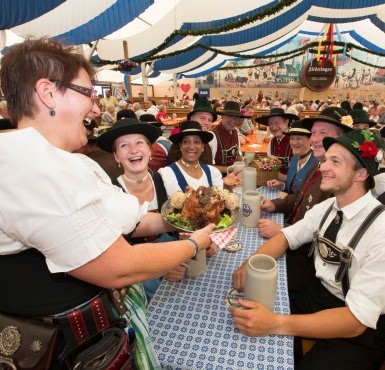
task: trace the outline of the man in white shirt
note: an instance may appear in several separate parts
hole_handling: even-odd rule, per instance
[[[144,111],[141,107],[141,104],[139,103],[134,103],[133,106],[133,110],[135,113],[138,119],[140,119],[140,116],[146,113],[145,110]]]
[[[315,206],[306,213],[304,219],[289,227],[262,245],[256,254],[267,254],[275,258],[282,256],[288,248],[296,249],[313,240],[316,273],[313,281],[305,292],[289,292],[291,315],[281,315],[273,313],[257,302],[238,300],[242,309],[230,307],[234,317],[234,326],[248,336],[263,336],[272,334],[289,335],[300,337],[316,338],[317,342],[296,365],[296,369],[322,369],[345,370],[378,369],[385,358],[385,294],[385,249],[383,248],[385,211],[374,216],[371,212],[381,204],[371,194],[370,189],[374,187],[374,177],[384,165],[384,146],[376,135],[365,130],[354,130],[337,138],[326,137],[323,141],[326,152],[325,159],[320,168],[322,175],[321,190],[331,192],[336,196]],[[244,289],[247,261],[233,274],[234,287],[240,291]],[[359,236],[354,250],[353,236],[367,218],[374,220]],[[334,240],[329,232],[333,224],[339,223],[340,228],[334,232]]]
[[[146,112],[147,114],[151,114],[155,116],[156,117],[159,112],[159,108],[156,106],[156,102],[152,100],[151,102],[150,100],[146,102],[147,106],[147,110]]]

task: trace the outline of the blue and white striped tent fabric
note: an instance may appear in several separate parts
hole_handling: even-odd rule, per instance
[[[127,41],[130,58],[144,59],[167,40],[169,41],[154,56],[153,71],[154,75],[161,72],[168,74],[179,73],[186,77],[196,77],[207,74],[219,68],[234,57],[224,55],[222,52],[238,53],[240,57],[247,55],[261,56],[273,53],[289,43],[295,36],[318,37],[326,23],[338,24],[339,33],[346,41],[379,53],[385,53],[385,5],[383,0],[299,0],[295,1],[283,0],[245,0],[236,2],[232,0],[89,0],[49,0],[24,1],[20,0],[0,1],[1,10],[10,11],[9,24],[6,13],[1,14],[3,29],[8,29],[20,36],[31,35],[39,36],[47,35],[71,44],[79,45],[99,40],[97,47],[98,56],[105,60],[115,60],[124,59],[122,40]],[[287,4],[278,12],[251,23],[246,23],[241,27],[221,32],[221,27],[226,27],[229,23],[250,18],[262,13],[271,8]],[[172,32],[180,30],[189,31],[206,29],[215,30],[209,34],[199,35],[182,35]]]

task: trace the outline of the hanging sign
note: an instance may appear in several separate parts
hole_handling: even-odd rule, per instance
[[[323,63],[316,58],[310,61],[309,61],[302,67],[299,78],[300,80],[301,86],[307,87],[311,90],[316,91],[322,91],[328,89],[332,84],[335,78],[336,74],[336,70],[332,62],[327,59],[323,61]]]

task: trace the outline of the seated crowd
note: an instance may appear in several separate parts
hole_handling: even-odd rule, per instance
[[[303,357],[296,342],[296,369],[378,369],[385,357],[385,299],[382,280],[385,258],[382,238],[385,215],[379,205],[384,201],[385,177],[381,170],[385,165],[385,148],[381,138],[385,113],[371,111],[373,106],[350,101],[347,110],[332,102],[302,102],[265,99],[260,95],[248,101],[219,99],[208,100],[195,94],[187,118],[169,138],[164,137],[160,128],[167,116],[168,103],[146,102],[146,108],[123,100],[119,102],[108,92],[97,101],[91,88],[95,71],[90,63],[73,49],[44,38],[13,45],[1,61],[0,79],[8,105],[0,102],[1,115],[18,128],[1,134],[1,173],[14,173],[1,181],[0,187],[4,200],[0,212],[0,282],[1,289],[0,312],[25,317],[50,317],[66,323],[71,313],[93,305],[94,298],[110,289],[138,339],[135,360],[140,369],[161,368],[152,343],[145,315],[146,306],[163,279],[175,282],[185,278],[186,268],[181,264],[203,250],[209,256],[216,254],[216,246],[209,237],[213,224],[195,231],[186,239],[179,238],[178,232],[164,221],[160,213],[162,205],[176,192],[206,186],[231,189],[242,183],[238,172],[227,173],[235,161],[242,160],[241,144],[262,125],[267,126],[267,156],[278,158],[281,164],[278,178],[268,182],[267,186],[283,190],[277,199],[263,201],[260,211],[285,213],[284,227],[262,217],[257,226],[260,235],[268,239],[257,252],[277,258],[286,253],[291,315],[280,315],[269,311],[257,302],[239,300],[240,308],[230,307],[235,328],[250,337],[277,334],[317,339],[317,344]],[[59,361],[71,361],[65,332],[49,368],[59,369]],[[247,259],[233,275],[234,288],[243,291]],[[299,120],[302,109],[320,110],[318,116]],[[266,108],[266,114],[253,122],[254,109]],[[94,120],[102,114],[102,126],[111,126],[102,132]],[[353,234],[358,230],[354,249],[349,247]],[[24,71],[28,64],[29,80],[15,70]],[[332,224],[339,224],[340,229],[329,235]],[[23,187],[26,178],[35,180]],[[11,285],[7,279],[10,275],[15,277]]]

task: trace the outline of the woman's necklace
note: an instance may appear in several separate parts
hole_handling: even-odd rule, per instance
[[[188,163],[186,163],[183,159],[179,160],[181,161],[182,165],[186,167],[187,168],[192,168],[190,169],[195,170],[199,168],[200,166],[199,161],[196,165],[192,165]]]
[[[127,182],[136,184],[140,184],[141,183],[147,179],[149,175],[148,171],[145,176],[142,179],[136,180],[129,178],[124,174],[123,175],[123,176]]]

